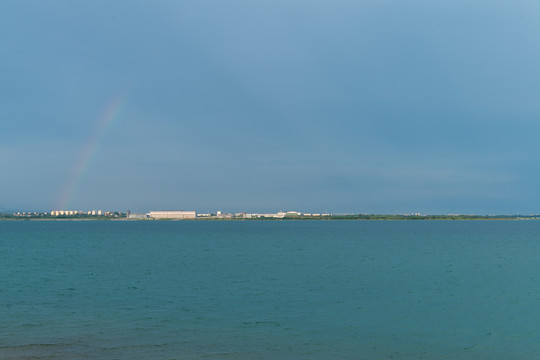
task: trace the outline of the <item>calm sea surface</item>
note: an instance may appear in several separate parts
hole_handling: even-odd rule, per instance
[[[540,359],[540,221],[138,221],[1,221],[0,226],[0,359],[128,359],[133,360],[176,359],[481,359]]]

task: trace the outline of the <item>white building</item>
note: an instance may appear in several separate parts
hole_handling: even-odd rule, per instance
[[[191,219],[196,218],[196,212],[194,211],[150,211],[149,215],[151,218],[158,219]]]
[[[286,214],[285,212],[280,212],[276,213],[263,213],[251,214],[252,217],[263,218],[284,218]]]
[[[286,214],[286,216],[301,216],[302,214],[301,212],[293,211],[287,211]]]

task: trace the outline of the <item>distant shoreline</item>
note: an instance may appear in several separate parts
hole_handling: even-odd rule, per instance
[[[343,220],[368,221],[424,221],[443,220],[447,221],[458,220],[464,221],[479,220],[540,220],[540,215],[375,215],[340,215],[318,216],[289,216],[281,218],[248,218],[234,217],[230,218],[216,217],[205,217],[186,219],[133,219],[122,217],[108,218],[110,217],[50,217],[46,218],[42,217],[14,217],[10,216],[0,217],[0,221],[289,221],[293,220],[300,221],[328,221],[332,220],[336,221]]]

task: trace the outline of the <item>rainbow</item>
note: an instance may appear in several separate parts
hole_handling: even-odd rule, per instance
[[[67,182],[57,203],[57,210],[64,210],[69,207],[91,163],[91,161],[95,156],[108,131],[116,120],[120,117],[120,113],[125,104],[125,96],[121,95],[113,99],[105,109],[102,114],[98,119],[95,129],[82,151],[71,171]]]

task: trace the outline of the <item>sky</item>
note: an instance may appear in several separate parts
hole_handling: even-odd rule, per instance
[[[32,1],[6,0],[0,6],[0,170],[0,209],[43,210],[130,210],[136,212],[155,210],[238,211],[259,212],[287,210],[340,213],[507,214],[536,214],[540,212],[540,140],[540,3],[536,1],[438,0],[296,0],[292,1],[204,0]]]

